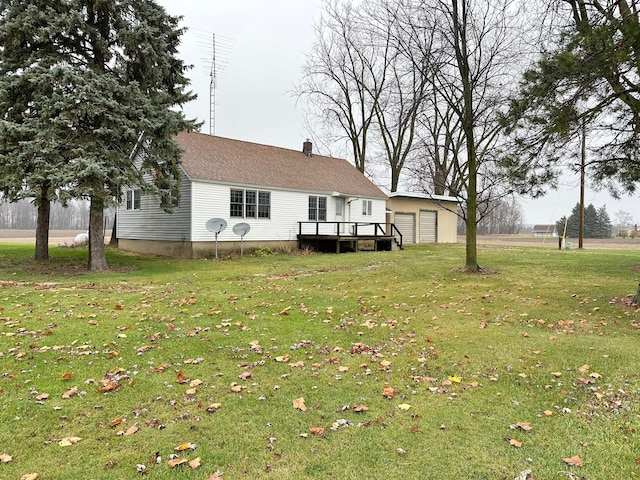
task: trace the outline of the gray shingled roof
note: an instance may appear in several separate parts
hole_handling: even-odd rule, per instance
[[[299,151],[235,140],[198,133],[185,133],[178,134],[176,139],[183,150],[182,166],[190,179],[263,187],[283,188],[310,191],[335,192],[348,195],[387,198],[384,193],[346,160],[316,155],[308,156]]]

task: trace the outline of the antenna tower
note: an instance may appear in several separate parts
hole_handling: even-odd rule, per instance
[[[217,77],[216,47],[216,34],[212,32],[212,62],[210,74],[210,103],[209,107],[210,111],[210,116],[209,135],[215,135],[215,111],[216,99]]]
[[[200,58],[203,62],[210,80],[209,85],[209,135],[215,135],[216,123],[216,94],[218,79],[224,76],[224,69],[227,63],[227,57],[231,52],[234,40],[217,35],[213,32],[192,28],[192,32],[197,39],[200,52],[205,54],[206,58]]]

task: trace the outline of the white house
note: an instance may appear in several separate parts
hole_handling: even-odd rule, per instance
[[[182,180],[175,202],[175,212],[170,214],[161,210],[159,199],[134,188],[124,192],[124,203],[118,207],[116,228],[119,248],[130,251],[187,258],[211,257],[214,251],[239,251],[241,239],[244,250],[262,247],[292,249],[299,248],[302,242],[308,240],[336,242],[338,251],[342,242],[356,235],[371,240],[385,231],[387,196],[346,160],[313,154],[311,142],[304,142],[302,152],[197,133],[182,133],[175,138],[184,151],[181,166]],[[226,228],[216,235],[210,227],[226,223]],[[242,237],[237,233],[239,224],[250,230]]]

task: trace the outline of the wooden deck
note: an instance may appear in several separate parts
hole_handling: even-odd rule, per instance
[[[311,248],[317,251],[338,253],[363,250],[384,251],[389,251],[402,248],[402,235],[393,224],[354,222],[318,222],[308,221],[306,222],[299,222],[298,243],[300,249]]]

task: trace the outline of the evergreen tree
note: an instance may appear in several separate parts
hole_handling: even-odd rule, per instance
[[[584,214],[584,233],[583,231],[584,238],[598,238],[598,214],[596,209],[593,204],[589,204],[585,209]]]
[[[597,210],[598,232],[598,238],[610,238],[612,235],[612,223],[608,213],[604,204],[602,207]]]
[[[585,209],[584,214],[584,229],[583,234],[584,238],[610,238],[612,227],[605,205],[598,210],[590,203]],[[578,202],[572,210],[571,214],[568,218],[566,234],[567,238],[579,238],[580,206]],[[567,217],[562,217],[556,224],[559,235],[564,231],[565,222]]]
[[[0,0],[0,125],[0,179],[7,198],[32,197],[39,204],[47,204],[47,199],[84,198],[91,200],[89,227],[89,270],[102,270],[108,268],[105,255],[103,217],[105,208],[120,201],[124,187],[137,187],[160,196],[164,208],[171,209],[170,191],[178,182],[180,149],[172,137],[181,131],[196,127],[176,108],[194,98],[187,90],[186,67],[176,56],[182,31],[178,26],[179,18],[171,17],[153,0],[42,0],[27,2],[16,0]],[[48,224],[38,213],[38,226]]]

